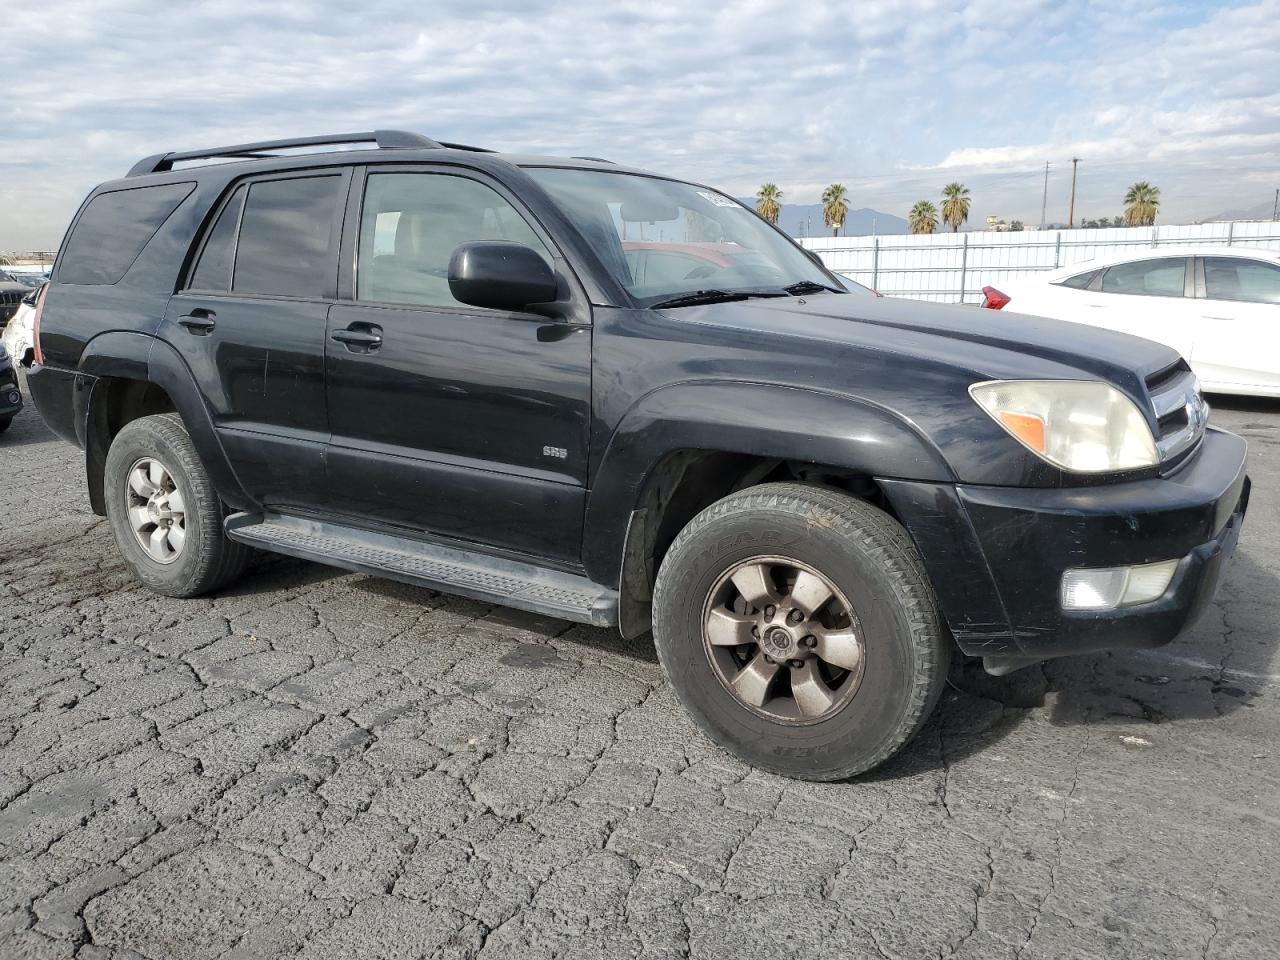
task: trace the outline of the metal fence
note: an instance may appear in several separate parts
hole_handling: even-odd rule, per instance
[[[830,269],[890,296],[949,302],[979,303],[982,299],[981,288],[1034,271],[1041,271],[1131,250],[1196,245],[1227,245],[1280,250],[1280,221],[1236,221],[1200,224],[1145,227],[887,236],[869,237],[805,238],[798,242],[819,254]]]

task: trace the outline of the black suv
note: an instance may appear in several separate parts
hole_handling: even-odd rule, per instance
[[[997,673],[1062,653],[1167,643],[1207,604],[1236,541],[1248,499],[1244,441],[1209,426],[1195,376],[1170,348],[1115,332],[989,311],[879,298],[844,283],[777,230],[722,192],[592,159],[509,156],[390,130],[158,155],[93,191],[75,218],[41,302],[31,394],[52,429],[85,448],[89,495],[139,579],[156,591],[184,598],[220,587],[241,572],[254,547],[639,635],[650,630],[675,692],[709,736],[757,765],[792,776],[833,780],[873,768],[898,751],[927,718],[943,687],[954,644]],[[287,154],[313,145],[349,149]]]

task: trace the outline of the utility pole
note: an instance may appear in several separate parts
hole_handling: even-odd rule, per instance
[[[1045,165],[1044,188],[1042,196],[1042,212],[1040,222],[1040,229],[1044,228],[1046,219],[1047,197],[1047,187],[1050,163],[1046,161]]]
[[[1080,158],[1072,158],[1073,169],[1070,206],[1069,211],[1069,219],[1068,228],[1074,228],[1074,205],[1076,190],[1077,166]]]

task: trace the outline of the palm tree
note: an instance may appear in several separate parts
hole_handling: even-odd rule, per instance
[[[970,197],[968,188],[958,182],[954,182],[945,186],[943,191],[942,220],[952,228],[953,232],[958,232],[959,227],[967,221],[970,208]]]
[[[908,220],[909,227],[912,234],[935,234],[938,224],[938,218],[937,209],[934,204],[926,200],[921,200],[914,205],[909,213]]]
[[[832,184],[825,189],[822,195],[824,222],[831,228],[833,236],[838,236],[840,230],[844,224],[848,210],[846,188],[840,184]]]
[[[763,185],[757,193],[757,205],[756,210],[758,215],[770,223],[776,225],[780,214],[783,193],[775,184],[770,182]]]
[[[1140,181],[1130,187],[1124,198],[1126,223],[1130,226],[1150,226],[1154,225],[1160,200],[1160,190],[1145,181]]]

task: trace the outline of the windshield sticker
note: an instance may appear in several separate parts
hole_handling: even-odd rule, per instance
[[[738,204],[726,197],[707,191],[697,191],[699,195],[718,207],[737,207]]]

